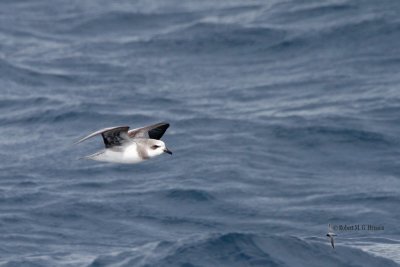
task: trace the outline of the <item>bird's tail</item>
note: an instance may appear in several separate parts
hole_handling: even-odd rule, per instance
[[[104,150],[100,150],[102,151],[99,151],[93,154],[78,158],[80,160],[85,159],[96,160],[96,157],[97,159],[100,155],[104,153]]]

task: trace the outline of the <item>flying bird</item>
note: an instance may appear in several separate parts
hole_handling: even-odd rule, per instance
[[[169,126],[169,123],[163,122],[131,130],[129,130],[130,126],[121,126],[102,129],[92,133],[75,143],[80,143],[90,138],[101,134],[106,148],[89,156],[83,157],[85,158],[98,161],[130,164],[137,163],[165,153],[172,155],[172,153],[166,146],[164,142],[160,140],[163,135]]]
[[[332,230],[331,226],[329,223],[328,229],[328,233],[325,235],[330,238],[330,241],[333,248],[335,248],[334,243],[334,237],[337,236]]]

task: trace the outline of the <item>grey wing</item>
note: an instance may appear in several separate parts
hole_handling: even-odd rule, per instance
[[[334,248],[334,239],[332,235],[330,238],[332,247]]]
[[[160,123],[155,124],[148,126],[147,126],[140,128],[133,129],[128,132],[128,136],[132,138],[147,138],[160,140],[163,135],[168,128],[169,127],[169,123],[164,122],[160,122]]]
[[[128,134],[129,126],[120,126],[116,127],[112,127],[99,130],[83,138],[77,142],[75,143],[80,143],[90,138],[99,134],[101,134],[102,135],[105,146],[107,148],[115,146],[119,146],[123,144],[124,142],[129,140]]]

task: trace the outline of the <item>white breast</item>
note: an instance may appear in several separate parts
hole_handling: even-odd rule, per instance
[[[129,164],[136,163],[140,162],[144,160],[139,155],[137,151],[137,144],[135,143],[131,143],[128,145],[112,149],[105,149],[103,153],[99,153],[99,154],[91,158],[91,159],[99,161],[111,162],[118,163],[125,163]]]
[[[128,146],[125,147],[123,154],[124,159],[128,162],[126,163],[135,163],[145,160],[143,159],[142,159],[138,153],[137,144],[135,143],[133,143]]]

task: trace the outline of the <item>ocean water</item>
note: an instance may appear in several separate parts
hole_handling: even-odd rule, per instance
[[[98,1],[2,0],[0,8],[0,266],[186,266],[400,266],[400,260],[400,137],[400,2],[395,0],[260,1],[164,1],[160,0],[132,1]],[[72,144],[85,135],[100,128],[119,125],[139,126],[167,120],[171,125],[163,139],[174,153],[135,165],[119,165],[78,159],[103,147],[100,137],[78,145]],[[329,224],[336,228],[336,249],[332,248],[326,236]],[[367,225],[376,226],[379,230],[360,229]]]

